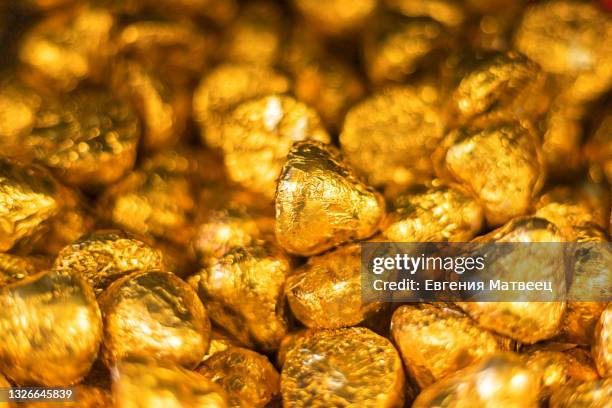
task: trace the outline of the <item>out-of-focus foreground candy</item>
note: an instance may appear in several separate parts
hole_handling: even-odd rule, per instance
[[[603,377],[612,377],[612,304],[610,304],[603,310],[596,327],[594,337],[595,340],[593,346],[593,355],[599,374]]]
[[[612,379],[608,378],[606,379],[594,380],[585,382],[573,381],[555,393],[551,396],[549,407],[553,408],[567,408],[578,407],[601,408],[608,408],[612,399]]]

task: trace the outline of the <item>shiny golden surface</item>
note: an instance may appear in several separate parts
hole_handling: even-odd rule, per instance
[[[76,275],[53,272],[42,272],[2,288],[0,292],[0,330],[2,337],[0,344],[0,370],[16,383],[22,385],[65,386],[76,383],[88,373],[97,356],[102,333],[102,322],[99,309],[92,290],[83,279]]]
[[[281,374],[281,390],[283,401],[283,407],[310,407],[353,406],[378,408],[403,406],[404,377],[401,360],[393,345],[386,339],[364,328],[354,328],[323,330],[299,340],[297,346],[288,352]]]
[[[565,176],[570,176],[578,173],[583,161],[583,155],[576,154],[581,148],[583,137],[583,129],[581,123],[585,118],[586,114],[585,106],[561,99],[553,103],[545,119],[545,131],[543,137],[542,150],[548,173],[553,177],[561,179]]]
[[[603,377],[612,377],[612,304],[609,304],[603,311],[596,326],[594,336],[594,342],[592,350],[594,360],[596,364],[599,374]]]
[[[608,182],[612,182],[612,108],[607,108],[603,117],[598,124],[591,137],[585,146],[585,154],[592,166],[600,167]]]
[[[233,248],[223,256],[203,269],[189,280],[196,290],[207,308],[212,321],[227,331],[248,347],[256,347],[265,351],[270,351],[276,348],[287,331],[287,317],[284,308],[284,295],[283,288],[287,277],[291,271],[290,259],[270,243],[256,241],[251,246]]]
[[[50,261],[44,258],[28,256],[29,257],[20,256],[7,253],[0,253],[0,287],[16,282],[36,273],[49,269],[50,265]]]
[[[65,182],[85,187],[96,187],[114,182],[131,169],[134,163],[140,131],[140,125],[130,106],[116,99],[104,89],[79,89],[58,99],[48,99],[39,111],[32,133],[24,140],[29,150],[36,160],[50,168]]]
[[[497,354],[468,367],[422,390],[412,406],[414,408],[428,408],[433,406],[448,407],[468,407],[472,408],[489,407],[511,408],[515,407],[534,408],[538,407],[538,389],[536,376],[529,371],[517,356],[510,354]]]
[[[446,138],[444,144],[436,154],[440,159],[439,173],[449,176],[469,188],[483,206],[487,223],[493,226],[500,225],[517,216],[526,214],[531,208],[533,199],[543,183],[543,166],[540,150],[534,135],[517,123],[510,123],[476,130],[461,129],[449,133]]]
[[[463,368],[498,352],[510,349],[511,342],[482,328],[460,311],[445,305],[421,304],[414,305],[403,305],[394,312],[391,324],[391,331],[393,339],[399,350],[407,370],[420,387],[424,388],[443,378],[453,374]]]
[[[5,388],[11,387],[11,385],[1,373],[0,374],[0,387]],[[10,402],[0,402],[0,408],[9,408],[12,406],[8,403]]]
[[[292,2],[295,7],[316,30],[328,34],[336,35],[345,33],[358,28],[363,24],[375,9],[377,5],[377,0],[330,0],[325,2],[321,2],[316,0],[293,0]]]
[[[281,173],[276,192],[276,236],[280,245],[289,252],[302,255],[313,255],[324,251],[342,243],[355,239],[364,239],[374,234],[384,214],[384,204],[380,195],[357,179],[333,147],[314,142],[300,142],[293,146]]]
[[[143,359],[131,358],[119,363],[113,371],[113,380],[112,389],[117,408],[183,407],[198,408],[228,408],[229,406],[226,393],[216,384],[197,373],[167,362],[158,362]]]
[[[41,104],[41,97],[31,88],[20,82],[12,75],[5,75],[0,80],[0,156],[7,157],[17,156],[24,153],[24,147],[21,143],[23,137],[29,133],[34,125],[36,114]]]
[[[441,111],[442,92],[432,84],[425,83],[414,86],[399,86],[386,89],[351,108],[346,117],[340,137],[340,144],[348,161],[375,186],[393,184],[403,186],[432,179],[433,172],[430,156],[443,138],[445,119]]]
[[[430,17],[447,25],[452,26],[460,25],[466,17],[466,12],[462,1],[452,0],[385,0],[384,3],[389,7],[407,16],[415,17],[424,16]]]
[[[392,242],[465,242],[474,237],[481,229],[483,225],[483,209],[472,197],[459,188],[436,183],[430,188],[403,194],[395,199],[393,211],[388,213],[381,226],[383,236]]]
[[[612,379],[603,379],[584,382],[574,381],[552,395],[549,407],[554,408],[586,407],[593,408],[608,408],[612,399]]]
[[[162,252],[119,230],[99,230],[83,237],[60,251],[54,263],[54,269],[61,272],[72,273],[78,273],[93,287],[96,294],[100,294],[109,285],[114,281],[133,272],[142,272],[165,268]]]
[[[195,367],[203,358],[209,345],[210,331],[210,323],[206,310],[193,290],[184,282],[173,274],[167,272],[152,271],[130,274],[116,281],[99,297],[104,323],[104,340],[102,354],[104,360],[108,367],[131,355],[142,355],[155,358],[162,361],[177,363],[189,368]]]
[[[280,378],[278,372],[265,356],[244,348],[231,347],[217,353],[203,363],[196,371],[208,379],[220,385],[227,393],[230,407],[259,408],[265,407],[271,400],[279,395],[279,386]]]
[[[208,147],[220,148],[225,140],[221,129],[226,115],[240,103],[249,99],[270,94],[281,94],[287,92],[289,88],[289,80],[282,74],[270,68],[246,64],[224,64],[217,67],[204,77],[194,92],[193,102],[194,118],[200,127],[202,140]]]
[[[356,325],[382,308],[380,303],[363,303],[361,297],[361,247],[357,244],[349,244],[319,256],[311,257],[306,264],[298,268],[286,281],[285,288],[288,303],[294,316],[308,327],[330,329]]]
[[[288,96],[266,96],[240,104],[228,117],[222,128],[225,163],[228,174],[232,180],[273,199],[277,179],[293,143],[305,140],[313,140],[328,143],[330,139],[315,111],[304,104]]]

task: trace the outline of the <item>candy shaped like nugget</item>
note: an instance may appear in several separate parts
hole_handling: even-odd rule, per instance
[[[357,179],[343,161],[336,149],[318,142],[308,141],[297,143],[292,147],[279,179],[276,194],[276,224],[275,229],[277,240],[283,248],[291,253],[308,256],[322,252],[347,241],[366,238],[374,234],[384,214],[384,203],[380,195]]]
[[[603,311],[595,328],[594,341],[592,352],[599,374],[603,377],[612,377],[612,304],[609,304]]]
[[[318,331],[299,340],[299,344],[287,353],[281,376],[281,390],[283,401],[283,408],[303,407],[357,406],[366,408],[403,407],[404,394],[404,376],[400,357],[390,341],[364,328],[355,327],[342,329]]]
[[[473,408],[498,407],[515,407],[534,408],[539,407],[537,379],[518,357],[509,353],[501,353],[489,357],[459,371],[422,390],[413,404],[412,408],[426,408],[434,406],[443,407],[469,407]]]
[[[160,251],[129,235],[120,230],[100,230],[87,235],[64,248],[59,253],[54,264],[54,269],[61,272],[72,273],[79,273],[93,288],[98,295],[109,285],[114,281],[133,272],[142,272],[164,268],[163,255]]]
[[[322,255],[310,258],[307,263],[296,270],[286,281],[285,290],[288,302],[295,317],[308,327],[329,329],[352,326],[359,324],[369,316],[381,309],[382,305],[374,302],[368,303],[363,303],[361,297],[361,247],[357,244],[349,244]]]
[[[116,408],[144,408],[160,406],[169,407],[220,408],[229,408],[227,396],[221,387],[199,374],[168,362],[160,362],[138,358],[130,358],[118,363],[112,372],[112,390]]]
[[[530,210],[533,199],[540,189],[544,179],[544,172],[540,150],[536,137],[528,130],[517,123],[509,123],[480,129],[459,129],[448,134],[442,147],[436,153],[436,161],[440,175],[450,176],[469,188],[483,206],[487,223],[492,226],[500,225],[515,217],[526,214]]]
[[[378,0],[332,0],[324,2],[320,2],[316,0],[293,0],[293,5],[315,29],[324,33],[334,35],[343,34],[356,29],[363,25],[376,8]]]
[[[132,168],[134,164],[140,131],[140,126],[137,118],[129,106],[113,97],[110,93],[103,89],[83,88],[56,99],[49,100],[41,107],[32,133],[26,137],[24,142],[37,161],[52,169],[59,178],[68,183],[90,188],[102,186],[116,181]]]
[[[236,347],[231,347],[217,353],[208,359],[196,371],[221,386],[227,393],[230,407],[242,407],[263,408],[274,398],[278,396],[280,379],[278,372],[265,356],[244,348]]]
[[[100,307],[103,313],[104,327],[103,360],[109,368],[124,358],[131,355],[143,355],[193,368],[202,360],[208,348],[211,328],[206,310],[190,286],[172,273],[156,271],[149,271],[128,275],[114,282],[99,298]]]
[[[457,186],[450,186],[434,183],[433,187],[403,194],[396,199],[394,204],[395,210],[388,213],[381,226],[383,236],[392,242],[465,242],[474,237],[481,229],[484,221],[483,210],[477,201]]]
[[[552,395],[549,404],[550,408],[565,408],[578,407],[601,408],[608,408],[612,399],[612,378],[602,379],[582,382],[578,381],[572,381],[564,387],[556,392]]]
[[[251,246],[233,248],[223,256],[203,269],[188,281],[195,288],[202,300],[206,305],[212,321],[230,333],[242,343],[250,347],[257,347],[265,351],[275,350],[287,331],[287,318],[284,303],[284,287],[285,281],[290,272],[290,261],[280,250],[268,243],[256,240]]]
[[[411,376],[421,388],[427,387],[437,381],[450,375],[461,369],[495,353],[509,350],[512,342],[504,339],[480,327],[471,319],[460,311],[448,306],[439,306],[431,304],[419,304],[415,305],[403,305],[394,312],[391,325],[391,331],[394,341],[400,352],[405,365]]]
[[[286,76],[268,67],[248,64],[222,64],[213,70],[201,80],[194,93],[193,102],[194,118],[200,127],[202,141],[210,147],[219,148],[223,145],[224,139],[221,129],[226,115],[234,109],[237,105],[246,100],[270,94],[281,94],[289,91],[289,81]]]
[[[330,139],[315,111],[304,104],[288,96],[267,96],[242,103],[229,115],[223,126],[223,150],[225,154],[225,164],[228,174],[232,180],[273,199],[277,179],[293,143],[304,140],[313,140],[328,143]]]
[[[75,274],[68,274],[51,271],[39,273],[4,287],[0,290],[0,331],[3,339],[0,343],[0,370],[18,385],[36,384],[46,386],[68,386],[81,380],[89,371],[97,357],[102,331],[102,322],[99,309],[93,291],[82,278]]]
[[[425,83],[414,86],[397,86],[382,91],[351,108],[347,114],[340,137],[340,144],[347,159],[356,170],[364,175],[373,186],[395,184],[402,186],[430,180],[434,175],[430,156],[439,144],[444,134],[445,119],[441,110],[443,96],[441,90],[430,84]]]

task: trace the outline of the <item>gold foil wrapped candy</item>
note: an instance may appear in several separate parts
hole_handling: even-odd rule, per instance
[[[157,362],[140,358],[130,358],[119,363],[112,373],[113,382],[112,387],[116,407],[123,408],[176,407],[205,408],[229,408],[227,396],[221,387],[197,373],[167,362]]]
[[[502,353],[491,356],[452,375],[422,390],[412,406],[413,408],[446,407],[468,407],[472,408],[487,407],[499,407],[510,408],[514,407],[533,408],[539,407],[537,379],[516,355]]]
[[[552,395],[549,406],[553,408],[589,407],[590,408],[608,408],[612,399],[612,379],[605,379],[582,382],[578,381],[573,381]]]
[[[394,202],[394,211],[390,212],[384,220],[381,227],[383,236],[392,242],[464,242],[474,237],[481,229],[484,222],[483,211],[479,203],[460,188],[455,186],[448,186],[435,182],[431,188],[417,190],[402,194]]]
[[[304,140],[313,140],[328,143],[330,139],[315,111],[298,101],[288,96],[273,96],[259,98],[242,103],[229,115],[223,126],[223,148],[225,155],[225,166],[231,179],[270,198],[273,198],[277,180],[284,162],[293,143]]]
[[[595,339],[592,350],[594,360],[596,364],[599,374],[603,377],[612,377],[612,302],[603,311],[595,329],[594,339]]]
[[[227,393],[230,407],[262,408],[279,395],[279,387],[280,377],[276,370],[266,357],[248,349],[236,347],[231,347],[217,353],[205,361],[203,365],[196,370],[208,379],[220,385]]]
[[[155,271],[130,274],[116,281],[99,297],[99,301],[104,321],[104,331],[103,358],[108,367],[112,367],[117,362],[130,355],[143,355],[193,368],[202,360],[208,348],[210,335],[210,323],[206,310],[191,287],[172,273]]]
[[[363,303],[361,297],[361,249],[359,244],[349,244],[322,255],[310,258],[306,264],[298,268],[287,280],[285,287],[286,296],[294,316],[309,328],[324,328],[328,329],[353,326],[358,324],[382,308],[380,303]]]
[[[54,269],[61,272],[78,273],[85,278],[94,289],[96,294],[100,294],[106,287],[119,278],[134,272],[142,272],[164,268],[163,255],[160,251],[121,231],[105,230],[100,230],[85,236],[60,251],[54,263]]]
[[[39,273],[4,287],[0,291],[0,330],[2,337],[0,344],[0,370],[18,385],[68,386],[81,380],[89,371],[97,357],[102,331],[102,322],[99,309],[93,291],[82,278],[75,274],[66,274],[52,271]]]
[[[535,136],[528,130],[517,123],[509,123],[480,129],[459,129],[448,134],[443,145],[436,154],[436,162],[440,163],[438,171],[442,175],[450,176],[469,188],[483,206],[487,223],[492,226],[500,225],[517,216],[526,214],[531,208],[534,197],[540,189],[544,179],[543,166],[540,149]]]
[[[302,407],[358,406],[366,408],[403,407],[404,394],[404,377],[401,360],[393,345],[386,339],[364,328],[351,328],[319,331],[298,340],[298,344],[287,353],[281,376],[281,390],[284,408]]]
[[[391,332],[395,343],[400,351],[405,367],[420,387],[426,387],[437,381],[450,375],[463,368],[500,351],[509,350],[511,342],[493,334],[477,325],[474,321],[460,311],[447,306],[428,304],[419,304],[415,305],[403,305],[394,312],[391,324]]]
[[[256,347],[266,351],[275,350],[287,331],[287,318],[284,306],[284,287],[285,281],[291,270],[290,260],[280,250],[266,242],[256,241],[250,246],[233,248],[220,258],[203,269],[189,280],[206,306],[213,322],[222,327],[244,344],[250,347]]]
[[[434,174],[430,157],[444,135],[445,119],[441,111],[442,91],[431,84],[425,83],[414,86],[400,86],[386,89],[351,108],[346,117],[340,138],[340,144],[347,159],[357,171],[367,177],[368,181],[376,186],[394,184],[402,186],[430,180]]]
[[[279,179],[276,195],[276,236],[280,245],[289,252],[302,255],[311,255],[319,253],[350,240],[367,238],[375,233],[378,225],[384,215],[384,203],[380,195],[357,179],[352,173],[334,148],[317,142],[299,142],[292,147]]]

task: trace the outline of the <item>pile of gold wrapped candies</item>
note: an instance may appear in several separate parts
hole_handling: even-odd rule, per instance
[[[608,1],[444,0],[14,0],[0,4],[1,65],[0,82],[0,386],[75,387],[75,402],[26,402],[19,407],[399,407],[589,407],[612,408],[612,304],[590,301],[390,304],[361,302],[360,242],[609,242],[612,167],[612,7]],[[570,292],[592,287],[612,297],[612,274],[609,268],[587,268],[585,264],[611,265],[612,254],[595,245],[566,269]],[[1,408],[18,405],[0,401]]]

